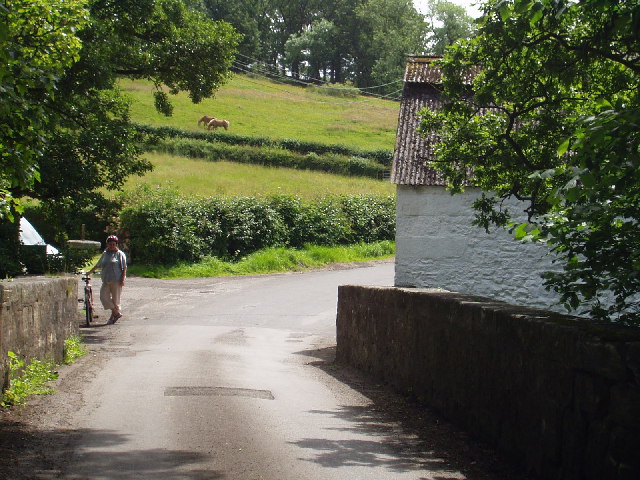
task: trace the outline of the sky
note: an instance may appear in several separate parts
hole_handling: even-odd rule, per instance
[[[476,7],[472,5],[479,3],[482,0],[447,0],[453,3],[465,7],[465,8],[470,16],[475,18],[480,16],[480,10]],[[426,10],[427,0],[413,0],[414,5],[418,11],[422,13]]]

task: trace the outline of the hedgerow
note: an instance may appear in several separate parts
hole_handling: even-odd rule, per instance
[[[223,160],[231,162],[297,169],[320,171],[342,175],[354,175],[380,179],[387,168],[380,164],[367,158],[334,154],[319,154],[312,152],[301,154],[286,149],[274,147],[265,147],[241,146],[211,143],[201,140],[192,140],[180,138],[160,139],[154,146],[154,150],[177,155],[181,155],[193,158],[200,158],[212,161],[219,161]]]
[[[318,155],[331,154],[368,159],[387,168],[391,166],[393,152],[388,150],[366,150],[342,145],[303,141],[292,139],[286,139],[276,140],[264,137],[238,135],[227,132],[211,132],[205,131],[199,132],[189,131],[167,126],[157,127],[148,125],[136,124],[137,129],[146,135],[146,148],[156,148],[161,139],[201,140],[209,143],[242,146],[279,148],[296,153],[305,154],[314,153]]]
[[[321,245],[334,245],[393,240],[395,233],[395,200],[393,196],[384,197],[368,195],[337,196],[306,203],[297,197],[280,195],[267,197],[202,198],[184,197],[171,190],[153,191],[147,188],[144,195],[137,195],[135,200],[120,213],[120,228],[125,233],[130,256],[137,262],[151,264],[170,264],[182,261],[195,262],[209,255],[225,259],[236,259],[266,247],[301,247],[309,243]]]

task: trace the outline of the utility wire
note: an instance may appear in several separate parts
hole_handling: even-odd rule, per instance
[[[278,89],[279,92],[285,92],[295,97],[296,102],[297,101],[312,103],[317,103],[335,105],[350,105],[357,104],[361,105],[372,101],[376,99],[381,99],[398,100],[401,98],[395,95],[403,90],[399,89],[384,96],[375,96],[375,98],[363,99],[355,101],[348,101],[338,102],[324,101],[309,99],[305,99],[300,97],[299,93],[290,91],[285,89]],[[246,73],[255,75],[280,84],[287,85],[286,83],[275,80],[265,75],[261,75],[236,65],[237,69]],[[265,87],[263,83],[254,82],[245,77],[244,81]],[[284,97],[275,93],[266,92],[262,90],[263,94]]]
[[[273,70],[279,70],[276,66],[267,64],[267,63],[257,59],[238,53],[236,54],[255,63],[266,65],[266,67],[261,69],[270,73],[268,74],[305,84],[309,83],[289,76],[274,73]],[[369,90],[383,87],[403,82],[402,78],[388,83],[367,87],[333,87],[329,85],[318,85],[319,87],[324,88],[340,90]],[[325,80],[317,79],[309,76],[310,80],[322,83],[325,83]],[[253,66],[245,63],[245,66],[254,68]]]
[[[270,73],[261,74],[251,69],[251,65],[235,60],[233,66],[239,70],[269,79],[277,83],[288,85],[291,82],[282,82],[272,78],[271,75],[287,79],[306,86],[312,85],[317,88],[324,88],[332,90],[354,90],[358,91],[361,89],[355,88],[338,88],[314,85],[306,82],[289,77]],[[391,94],[387,94],[383,95],[366,92],[364,92],[363,95],[385,99],[394,99]],[[398,82],[392,82],[386,85],[394,84]]]

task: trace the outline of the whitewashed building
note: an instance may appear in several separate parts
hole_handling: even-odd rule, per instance
[[[523,244],[514,240],[511,234],[501,229],[487,235],[484,229],[471,225],[474,215],[472,204],[482,194],[479,188],[468,186],[463,194],[452,195],[447,191],[441,178],[426,162],[432,158],[432,145],[437,139],[433,136],[423,137],[417,131],[420,120],[418,113],[423,108],[438,108],[441,104],[439,85],[441,81],[440,70],[432,64],[433,57],[409,57],[405,74],[403,96],[401,104],[391,178],[392,183],[397,184],[397,207],[395,285],[399,287],[440,288],[447,290],[484,296],[516,304],[565,311],[562,306],[556,305],[560,296],[545,289],[540,274],[555,267],[551,263],[552,258],[545,246],[538,244]],[[514,213],[525,208],[515,202],[510,210]]]

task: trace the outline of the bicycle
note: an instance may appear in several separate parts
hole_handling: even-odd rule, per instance
[[[85,283],[84,290],[84,294],[85,320],[85,324],[87,327],[91,326],[91,322],[93,318],[93,300],[92,287],[90,283],[91,278],[88,272],[83,274],[82,279]]]

